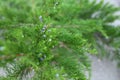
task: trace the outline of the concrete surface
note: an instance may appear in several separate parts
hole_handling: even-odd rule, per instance
[[[109,60],[110,59],[105,59],[101,60],[94,56],[90,56],[90,58],[92,61],[92,75],[91,80],[120,80],[120,69],[118,69],[116,63]]]

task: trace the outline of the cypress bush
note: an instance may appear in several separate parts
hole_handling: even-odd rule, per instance
[[[5,77],[0,77],[1,80],[90,80],[91,72],[91,63],[88,57],[90,54],[96,55],[96,54],[101,56],[110,55],[109,49],[108,48],[108,52],[104,46],[105,45],[109,47],[115,54],[111,58],[118,61],[118,66],[120,63],[120,56],[119,51],[120,45],[118,45],[120,42],[119,38],[120,32],[120,28],[109,24],[119,18],[119,16],[113,14],[119,10],[119,8],[109,4],[109,3],[104,4],[104,1],[102,0],[98,3],[94,0],[93,1],[85,0],[28,0],[0,0],[0,66],[5,68],[7,76]],[[98,43],[101,42],[102,44]]]

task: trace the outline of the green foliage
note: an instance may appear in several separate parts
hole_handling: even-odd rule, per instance
[[[96,41],[96,39],[101,38],[98,40],[100,40],[106,44],[112,45],[113,46],[118,49],[119,49],[119,44],[118,46],[119,41],[115,39],[117,38],[115,37],[119,38],[120,31],[119,33],[120,28],[109,25],[107,24],[119,18],[118,16],[114,16],[113,13],[119,10],[119,8],[114,7],[111,5],[107,3],[108,4],[103,4],[103,0],[99,3],[96,3],[96,0],[92,2],[88,0],[35,0],[37,1],[32,0],[26,1],[28,0],[0,0],[0,61],[1,59],[0,65],[5,67],[7,71],[7,77],[3,78],[0,78],[0,79],[5,80],[22,80],[28,76],[29,74],[34,72],[35,74],[28,79],[33,80],[87,80],[86,73],[84,72],[88,72],[89,78],[90,80],[90,61],[88,58],[88,54],[91,53],[95,54],[97,51],[95,46],[97,46]],[[112,42],[106,42],[109,40],[114,39]],[[116,59],[120,60],[119,56],[118,58]],[[103,40],[103,39],[107,41],[103,41]],[[119,51],[118,54],[119,55]]]

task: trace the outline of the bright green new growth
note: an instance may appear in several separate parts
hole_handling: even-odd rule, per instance
[[[112,22],[118,18],[120,17],[118,16],[113,16],[114,12],[118,11],[119,9],[112,6],[113,5],[107,4],[103,4],[104,1],[99,2],[101,3],[96,3],[96,0],[92,2],[88,0],[28,0],[1,0],[0,3],[0,58],[1,62],[0,63],[1,67],[6,67],[7,73],[7,77],[1,77],[2,80],[17,80],[15,79],[21,80],[26,77],[29,73],[34,72],[34,75],[30,78],[26,80],[87,80],[86,72],[88,72],[88,79],[90,76],[90,61],[87,56],[91,53],[95,54],[96,52],[97,54],[96,46],[101,47],[101,44],[100,46],[95,43],[97,39],[101,41],[105,44],[115,47],[115,49],[119,49],[120,45],[118,45],[119,41],[115,40],[111,40],[114,38],[115,39],[119,37],[120,33],[120,29],[119,27],[115,27],[111,25],[108,25],[108,23]],[[116,58],[119,62],[120,58],[119,56],[118,58],[119,53],[118,51],[117,58]]]

